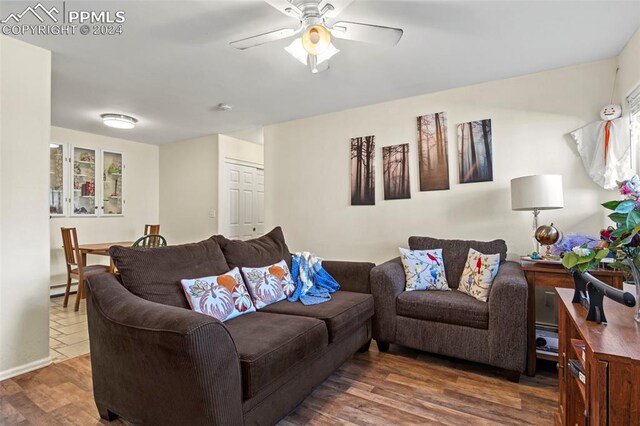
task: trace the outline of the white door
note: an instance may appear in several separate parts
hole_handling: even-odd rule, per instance
[[[224,225],[220,231],[230,239],[248,239],[264,234],[264,171],[255,167],[233,163],[225,162],[224,167],[225,190],[224,205],[220,207],[222,213],[221,217]]]

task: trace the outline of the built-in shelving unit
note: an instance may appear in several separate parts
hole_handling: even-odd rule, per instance
[[[124,181],[124,158],[122,153],[78,146],[72,146],[56,143],[51,143],[50,168],[50,181],[49,200],[51,216],[65,216],[70,215],[75,217],[120,216],[124,214],[123,206],[125,202],[123,189]]]

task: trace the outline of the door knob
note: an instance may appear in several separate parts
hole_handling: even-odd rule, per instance
[[[254,233],[256,230],[255,226],[253,229]]]

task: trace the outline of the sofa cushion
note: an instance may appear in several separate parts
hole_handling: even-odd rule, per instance
[[[331,295],[331,300],[317,305],[304,305],[298,302],[290,302],[286,300],[265,307],[261,312],[267,312],[299,316],[316,318],[324,321],[328,330],[330,343],[341,339],[345,333],[349,333],[353,328],[360,325],[373,316],[374,312],[374,308],[373,295],[343,291],[339,291]]]
[[[233,339],[240,358],[243,384],[243,396],[245,400],[254,396],[267,385],[298,363],[303,362],[308,357],[319,351],[328,345],[327,329],[323,321],[309,317],[281,315],[272,313],[257,312],[240,316],[224,323]]]
[[[472,248],[482,253],[500,253],[500,263],[506,262],[507,247],[505,241],[500,239],[486,242],[471,240],[455,240],[439,239],[428,237],[413,236],[409,238],[409,248],[412,250],[428,250],[440,248],[442,249],[445,267],[445,271],[449,287],[453,288],[457,288],[466,262],[469,249]]]
[[[277,263],[268,266],[256,268],[250,268],[246,267],[242,268],[242,273],[254,301],[257,309],[261,309],[273,303],[283,300],[294,292],[296,287],[291,277],[288,266],[283,259]]]
[[[182,279],[181,283],[188,301],[192,309],[196,312],[212,316],[222,322],[244,314],[255,312],[256,310],[248,290],[240,274],[239,268],[234,269],[224,274],[216,276],[204,277],[196,279]]]
[[[215,240],[220,246],[230,268],[237,267],[262,267],[274,264],[284,259],[291,270],[291,255],[285,241],[281,227],[277,227],[268,233],[258,238],[244,241],[238,240],[231,240],[221,235],[212,236],[211,239]]]
[[[488,329],[489,315],[488,304],[480,301],[470,296],[457,291],[446,292],[434,291],[418,291],[416,292],[403,292],[396,298],[396,311],[398,315],[411,318],[484,329]]]
[[[109,249],[109,253],[114,261],[121,276],[122,282],[127,289],[141,298],[155,302],[178,307],[190,308],[180,283],[181,279],[188,279],[219,275],[230,271],[221,249],[216,241],[209,239],[197,243],[153,248],[138,248],[114,246]]]

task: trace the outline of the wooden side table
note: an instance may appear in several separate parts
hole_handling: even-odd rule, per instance
[[[535,291],[536,287],[547,287],[574,288],[574,282],[572,276],[561,264],[525,262],[523,261],[523,268],[528,284],[527,328],[527,375],[534,376],[536,371],[536,362],[537,358],[536,345],[536,318]],[[624,272],[605,269],[599,269],[591,272],[594,276],[602,281],[619,289],[623,288]]]
[[[559,343],[560,355],[558,372],[559,382],[559,393],[558,410],[555,417],[555,425],[638,425],[640,409],[640,328],[634,320],[634,308],[627,307],[604,298],[603,304],[609,323],[603,324],[586,321],[587,312],[582,305],[572,303],[573,291],[566,289],[557,289],[559,313]],[[570,368],[570,361],[579,364],[583,372],[582,380],[573,375]]]

